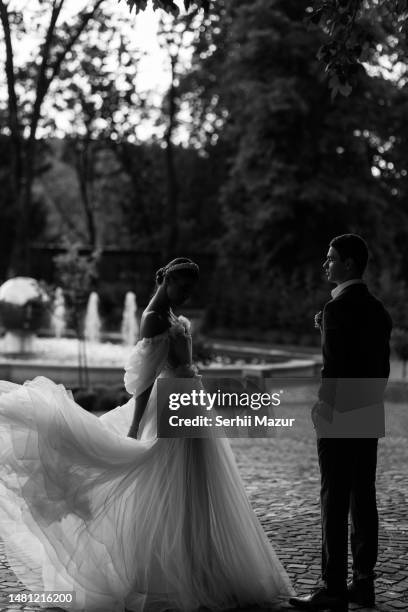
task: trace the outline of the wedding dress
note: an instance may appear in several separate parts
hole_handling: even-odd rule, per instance
[[[9,565],[25,586],[32,591],[69,591],[75,593],[75,603],[60,605],[65,609],[87,612],[162,611],[167,609],[194,610],[203,607],[216,610],[256,604],[268,606],[293,593],[289,580],[249,503],[228,442],[224,439],[169,439],[156,437],[156,393],[158,377],[190,377],[201,383],[191,359],[191,340],[188,321],[181,317],[173,320],[170,329],[152,338],[139,340],[131,353],[125,372],[125,386],[129,393],[138,395],[154,384],[139,430],[139,440],[127,437],[134,411],[134,399],[99,418],[81,408],[67,389],[42,376],[20,385],[0,380],[0,537],[4,540]]]

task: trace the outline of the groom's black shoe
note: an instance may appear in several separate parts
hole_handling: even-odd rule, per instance
[[[347,594],[341,595],[336,595],[332,594],[325,588],[317,588],[310,594],[306,596],[296,597],[289,598],[289,603],[294,607],[303,610],[308,610],[312,612],[322,611],[325,610],[333,612],[347,612],[348,610]]]
[[[348,602],[355,603],[369,608],[375,606],[375,593],[374,584],[373,580],[367,579],[361,579],[359,580],[352,580],[348,585]]]

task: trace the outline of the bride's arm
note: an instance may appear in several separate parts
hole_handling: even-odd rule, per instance
[[[152,338],[163,333],[168,328],[168,324],[155,312],[150,312],[142,316],[140,335],[141,338]],[[137,438],[138,429],[147,405],[153,385],[152,384],[140,394],[135,396],[135,409],[131,427],[128,433],[128,437]]]
[[[142,393],[139,396],[135,397],[135,409],[132,424],[130,429],[127,435],[128,437],[137,438],[138,429],[141,421],[149,398],[153,385],[152,385]]]

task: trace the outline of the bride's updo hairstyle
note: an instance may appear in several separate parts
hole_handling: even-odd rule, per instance
[[[187,278],[191,278],[191,280],[198,280],[199,274],[199,266],[189,258],[176,258],[163,267],[158,269],[156,273],[156,282],[157,286],[162,285],[165,280],[178,276]]]

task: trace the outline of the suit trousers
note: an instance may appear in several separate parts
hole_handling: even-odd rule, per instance
[[[378,517],[375,488],[378,439],[374,438],[319,438],[317,444],[321,481],[322,550],[322,578],[328,589],[334,592],[342,593],[346,590],[347,576],[348,536],[348,517],[350,512],[351,526],[350,538],[353,563],[353,578],[358,579],[375,579],[374,568],[377,560],[378,548]]]

